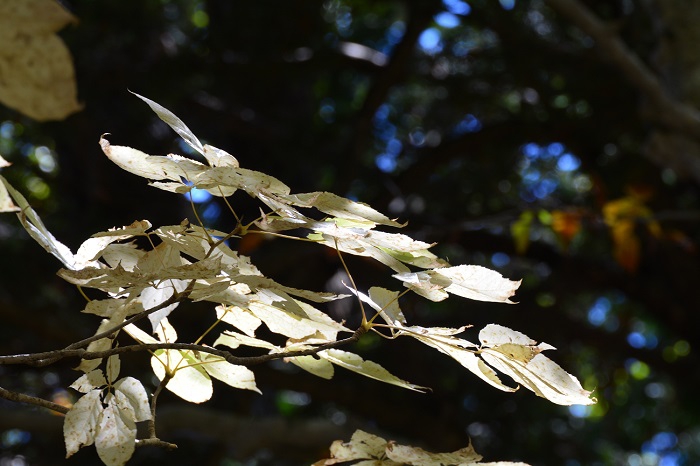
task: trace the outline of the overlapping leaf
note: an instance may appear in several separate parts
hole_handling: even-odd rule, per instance
[[[135,448],[136,430],[135,423],[151,419],[151,413],[146,392],[140,381],[130,377],[123,378],[113,383],[109,393],[104,388],[107,382],[101,371],[93,370],[77,379],[70,387],[86,394],[78,400],[67,414],[64,421],[64,437],[67,453],[66,457],[70,457],[82,447],[95,444],[99,457],[108,466],[125,464],[131,457]],[[107,372],[116,378],[118,358],[112,356]]]
[[[400,444],[357,429],[349,442],[335,441],[330,448],[330,458],[316,462],[313,466],[327,466],[352,461],[355,466],[399,466],[403,465],[418,466],[522,466],[528,466],[524,463],[501,462],[497,463],[481,463],[482,456],[477,453],[471,445],[456,451],[447,453],[434,453],[415,447]]]

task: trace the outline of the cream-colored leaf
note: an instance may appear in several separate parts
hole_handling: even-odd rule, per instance
[[[257,347],[272,350],[280,350],[277,346],[264,340],[262,340],[246,335],[231,331],[225,331],[218,337],[213,346],[223,345],[236,350],[240,345],[246,346]]]
[[[227,152],[223,150],[210,145],[203,145],[204,152],[202,153],[212,167],[225,166],[237,168],[240,166],[236,158]]]
[[[318,353],[318,356],[329,361],[339,366],[373,379],[381,381],[390,384],[416,391],[425,392],[428,388],[412,384],[395,376],[378,364],[371,361],[366,361],[356,354],[336,349],[330,349]]]
[[[47,229],[36,212],[31,207],[23,195],[16,190],[4,177],[0,176],[0,180],[10,195],[21,210],[17,215],[26,231],[48,252],[52,254],[60,260],[64,265],[70,269],[75,269],[75,257],[68,247],[58,241]]]
[[[109,338],[101,338],[89,344],[86,350],[89,352],[94,352],[105,351],[111,348],[113,341]],[[82,359],[77,369],[87,373],[98,367],[102,363],[102,359]],[[114,326],[113,321],[104,319],[102,321],[95,334],[96,335],[108,330]]]
[[[96,315],[102,317],[111,317],[115,315],[121,315],[127,317],[142,312],[144,309],[140,301],[132,300],[110,298],[110,299],[99,300],[95,299],[87,303],[85,308],[82,312]]]
[[[123,328],[126,332],[128,334],[137,341],[141,343],[148,344],[153,344],[158,343],[158,340],[145,332],[133,324],[129,324]]]
[[[188,282],[181,280],[165,280],[152,287],[147,287],[141,292],[140,297],[142,304],[145,309],[151,309],[164,303],[171,298],[172,298],[176,291],[180,292],[187,288]],[[147,316],[152,325],[153,331],[157,331],[159,322],[166,318],[180,303],[176,302],[156,311]]]
[[[434,302],[438,302],[448,298],[449,294],[443,289],[449,285],[450,281],[441,276],[437,276],[429,271],[412,273],[411,272],[395,274],[394,277],[402,281],[404,285],[412,290],[416,293]]]
[[[381,459],[385,454],[385,450],[388,442],[382,438],[358,429],[353,433],[350,442],[334,441],[330,448],[331,457],[339,462],[361,459]]]
[[[453,336],[453,335],[461,332],[465,328],[454,329],[426,328],[414,326],[401,329],[400,335],[407,335],[417,339],[427,345],[432,347],[454,359],[474,374],[494,387],[504,391],[511,392],[517,390],[504,384],[503,384],[494,371],[483,362],[475,353],[477,348],[473,343]]]
[[[386,454],[388,458],[401,464],[420,466],[450,466],[475,464],[482,458],[481,455],[477,454],[471,445],[456,451],[449,453],[432,453],[417,447],[401,445],[389,441],[386,448]]]
[[[213,386],[210,377],[202,367],[200,362],[191,351],[167,350],[157,350],[151,360],[151,365],[156,377],[160,380],[164,379],[166,372],[174,374],[171,380],[167,383],[166,388],[184,400],[194,403],[201,403],[209,400],[213,393]]]
[[[566,406],[576,404],[586,405],[595,404],[596,400],[592,397],[592,393],[583,389],[578,380],[544,355],[538,354],[526,363],[499,352],[495,347],[482,350],[481,357],[490,365],[509,376],[526,388],[532,391],[537,395],[557,404]]]
[[[479,333],[479,339],[482,345],[489,347],[510,343],[520,345],[528,345],[532,346],[538,343],[522,333],[497,324],[487,324]]]
[[[471,265],[462,265],[451,267],[444,267],[417,273],[404,273],[393,276],[403,281],[406,286],[423,296],[434,301],[440,301],[446,298],[448,293],[480,301],[512,303],[508,298],[514,295],[521,282],[507,279],[497,272],[484,267]]]
[[[250,390],[261,393],[256,385],[254,374],[251,370],[244,366],[231,364],[220,357],[206,353],[200,353],[200,358],[203,363],[202,366],[207,373],[211,376],[235,388]]]
[[[197,188],[208,189],[217,186],[221,186],[232,189],[242,189],[255,197],[259,193],[270,193],[282,195],[288,194],[291,191],[289,187],[276,178],[261,172],[248,169],[229,166],[210,167],[201,172],[198,176],[191,180]]]
[[[139,422],[151,419],[151,410],[150,410],[148,394],[140,381],[132,377],[126,377],[117,381],[114,385],[114,390],[122,394],[129,401],[134,413],[134,421]]]
[[[364,221],[368,221],[373,223],[397,227],[402,227],[403,225],[387,217],[366,204],[347,199],[328,192],[311,192],[285,196],[284,199],[291,204],[301,207],[313,207],[331,216],[336,217],[353,220]]]
[[[185,124],[185,123],[169,110],[157,103],[136,93],[129,91],[134,95],[149,105],[149,106],[159,118],[169,126],[189,145],[198,152],[203,155],[205,154],[204,148],[198,139]]]
[[[118,265],[129,272],[133,272],[134,268],[138,263],[146,252],[145,250],[138,249],[136,245],[132,243],[126,244],[117,244],[113,243],[104,248],[102,255],[102,259],[112,268],[116,268]]]
[[[0,176],[0,213],[7,212],[17,212],[21,209],[15,205],[6,187],[5,186],[6,180]],[[0,157],[0,167],[7,166],[10,164]]]
[[[152,156],[135,149],[125,146],[113,146],[103,135],[100,139],[100,146],[107,157],[118,166],[126,171],[149,180],[168,180],[180,183],[182,178],[192,181],[199,175],[205,171],[208,167],[194,160],[172,154],[165,156]]]
[[[237,306],[227,306],[221,305],[216,307],[217,318],[235,327],[243,332],[250,337],[254,337],[256,329],[262,324],[261,320],[248,311]]]
[[[0,74],[3,78],[0,84],[0,102],[21,112],[39,121],[60,120],[81,108],[76,99],[77,93],[74,70],[71,55],[64,43],[55,33],[69,23],[78,21],[55,0],[0,1]]]
[[[71,456],[84,446],[88,446],[94,443],[96,431],[100,416],[103,410],[101,399],[101,390],[91,390],[79,399],[72,407],[65,417],[63,427],[64,438],[66,449],[66,458]]]
[[[462,265],[435,269],[433,272],[449,279],[452,283],[444,289],[447,292],[471,299],[482,301],[513,303],[508,298],[514,295],[521,282],[522,281],[513,281],[505,278],[499,273],[495,271],[484,267],[472,265]]]
[[[118,354],[114,354],[107,358],[106,367],[106,373],[108,382],[111,384],[118,378],[120,370],[121,364],[120,359]]]
[[[289,362],[312,374],[325,379],[331,379],[334,374],[333,364],[327,360],[323,359],[318,359],[313,356],[302,356],[298,357],[285,358],[285,361]]]
[[[71,384],[70,387],[78,391],[83,393],[87,393],[90,391],[107,385],[107,382],[101,370],[96,369],[84,374]]]
[[[488,364],[511,377],[511,378],[536,394],[556,404],[565,405],[579,404],[588,405],[596,402],[589,391],[584,390],[578,380],[555,363],[540,353],[545,350],[554,349],[551,345],[544,343],[539,344],[524,334],[496,324],[490,324],[480,332],[479,338],[483,346],[480,352],[481,356]]]
[[[8,167],[12,164],[6,160],[0,155],[0,168],[3,168]]]
[[[95,446],[99,457],[106,466],[123,466],[131,457],[135,449],[136,430],[135,421],[120,410],[115,397],[110,397],[106,402],[106,406],[100,415],[95,438]]]

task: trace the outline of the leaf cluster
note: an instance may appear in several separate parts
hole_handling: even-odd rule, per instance
[[[61,350],[23,357],[1,356],[0,363],[49,364],[65,357],[80,356],[79,370],[85,373],[71,386],[83,394],[65,418],[64,432],[68,456],[93,442],[106,465],[123,464],[131,457],[136,443],[135,422],[149,421],[149,441],[157,442],[154,411],[158,395],[164,388],[191,403],[208,401],[213,393],[212,377],[235,388],[259,391],[249,366],[279,358],[324,379],[333,377],[335,365],[383,382],[418,391],[427,389],[396,377],[380,365],[339,347],[352,343],[370,330],[388,339],[409,336],[450,357],[489,384],[505,392],[517,389],[501,382],[497,370],[538,395],[560,405],[595,403],[590,393],[582,388],[578,380],[541,353],[554,348],[501,325],[491,324],[479,331],[479,344],[457,337],[469,327],[428,328],[408,323],[398,304],[402,295],[411,291],[432,301],[442,301],[451,294],[475,300],[508,303],[520,284],[486,268],[472,265],[453,266],[430,251],[431,245],[398,233],[382,231],[377,227],[399,228],[404,225],[364,204],[326,192],[294,193],[283,182],[269,175],[240,167],[238,161],[226,151],[202,143],[177,116],[155,102],[137,95],[195,151],[205,159],[207,164],[179,155],[153,156],[132,148],[113,145],[102,135],[100,145],[106,156],[122,169],[147,179],[154,188],[182,194],[199,188],[224,199],[237,223],[232,231],[224,232],[205,227],[193,205],[195,220],[154,228],[146,219],[92,235],[74,253],[51,234],[23,196],[0,176],[0,209],[15,212],[30,236],[64,264],[58,276],[80,288],[102,291],[104,299],[88,299],[83,312],[102,318],[93,336]],[[346,284],[350,294],[337,294],[292,288],[263,275],[252,262],[229,246],[229,239],[251,234],[268,235],[315,243],[336,250],[344,266],[343,254],[369,257],[390,268],[404,288],[401,292],[372,286],[366,294]],[[207,331],[194,341],[182,343],[168,317],[184,300],[212,302],[215,312]],[[161,383],[149,400],[143,385],[131,376],[117,380],[120,369],[119,354],[129,351],[150,351],[152,370]],[[356,296],[362,317],[359,328],[351,329],[331,318],[316,305]],[[244,224],[227,199],[241,190],[262,204],[259,218]],[[134,345],[119,347],[114,337],[123,330],[136,341]],[[259,356],[238,357],[234,351],[242,346],[258,349]],[[269,340],[256,335],[262,325],[281,339]],[[201,344],[206,335],[214,339],[212,346]],[[136,324],[148,320],[149,332]],[[137,239],[150,247],[140,248]]]

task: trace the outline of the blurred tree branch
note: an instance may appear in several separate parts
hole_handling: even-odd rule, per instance
[[[595,41],[605,59],[618,69],[632,85],[636,87],[641,94],[648,99],[649,108],[642,110],[642,116],[649,120],[662,126],[682,133],[700,142],[700,115],[697,109],[674,99],[664,88],[659,80],[646,65],[620,38],[614,28],[604,24],[599,18],[584,5],[576,0],[545,0],[546,4],[556,12],[565,17]],[[687,160],[685,167],[696,181],[700,183],[700,164],[695,160]],[[692,153],[691,158],[696,158]]]

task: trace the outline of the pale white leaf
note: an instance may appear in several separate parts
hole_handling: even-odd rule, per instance
[[[115,394],[117,392],[122,394],[127,399],[133,410],[135,422],[139,422],[149,420],[151,419],[151,412],[149,404],[148,395],[145,389],[140,381],[132,377],[126,377],[117,381],[114,385]]]
[[[456,451],[449,453],[432,453],[417,447],[401,445],[389,441],[386,448],[386,454],[388,458],[401,464],[420,466],[450,466],[476,464],[482,458],[481,455],[477,454],[471,445]]]
[[[334,374],[333,364],[327,360],[323,359],[318,359],[311,355],[307,356],[304,356],[285,358],[285,360],[316,376],[326,379],[331,379]]]
[[[13,203],[11,196],[4,184],[8,182],[4,178],[0,176],[1,181],[0,184],[0,213],[5,212],[17,212],[21,209]],[[1,157],[0,158],[0,162],[5,162]],[[0,167],[4,166],[0,163]]]
[[[481,331],[479,337],[483,347],[480,352],[482,357],[488,364],[511,377],[511,378],[536,394],[554,403],[562,405],[582,404],[587,405],[593,404],[597,401],[592,396],[591,392],[584,390],[577,379],[551,360],[540,353],[545,350],[554,349],[551,345],[544,343],[539,344],[524,334],[496,324],[490,324]]]
[[[339,366],[373,379],[401,387],[421,392],[427,391],[427,387],[423,387],[412,384],[397,377],[390,373],[380,365],[371,361],[366,361],[356,354],[336,349],[330,349],[318,353],[318,356],[329,361]]]
[[[214,187],[221,186],[232,190],[241,189],[256,197],[260,193],[269,193],[283,195],[287,194],[291,191],[289,187],[276,178],[261,172],[232,166],[220,166],[218,167],[212,167],[202,171],[196,177],[191,180],[195,186],[201,189],[206,189],[213,194],[215,193]]]
[[[388,442],[382,438],[358,429],[353,433],[350,442],[334,441],[330,448],[331,457],[339,462],[361,459],[381,459],[385,454],[385,450]]]
[[[141,292],[140,299],[144,308],[149,309],[160,305],[172,297],[176,291],[180,292],[187,288],[188,282],[183,280],[165,280],[156,284],[156,286],[146,288]],[[169,315],[180,303],[176,302],[148,315],[154,332],[158,329],[158,323]]]
[[[514,295],[521,282],[522,281],[513,281],[505,278],[499,273],[495,271],[484,267],[472,265],[462,265],[435,269],[434,272],[449,279],[452,283],[444,289],[447,292],[471,299],[482,301],[514,303],[507,298]]]
[[[212,167],[225,166],[235,167],[236,168],[240,166],[236,158],[227,152],[223,150],[210,145],[205,144],[203,147],[204,152],[202,153]]]
[[[65,416],[63,427],[64,439],[66,447],[66,459],[74,454],[83,446],[90,446],[95,440],[95,436],[99,417],[103,409],[101,401],[101,390],[91,390],[79,399]]]
[[[6,160],[0,155],[0,168],[3,168],[8,167],[12,164]]]
[[[399,306],[398,301],[399,292],[392,291],[379,287],[373,287],[369,289],[369,296],[372,302],[374,302],[380,308],[375,310],[379,311],[382,318],[390,325],[394,325],[395,323],[406,324],[406,320]]]
[[[86,349],[89,352],[94,352],[105,351],[111,348],[113,341],[109,338],[102,338],[90,343]],[[87,373],[98,367],[101,363],[103,359],[81,359],[81,362],[77,369]],[[96,335],[113,328],[113,320],[102,320],[102,321],[95,334]]]
[[[121,365],[120,363],[120,359],[118,354],[114,354],[107,358],[106,367],[106,371],[107,379],[111,385],[114,381],[118,378],[120,370]]]
[[[433,301],[440,301],[446,298],[449,293],[475,300],[482,301],[512,303],[508,298],[513,296],[521,281],[514,281],[504,278],[500,273],[484,267],[471,265],[461,265],[452,267],[443,267],[422,272],[397,274],[393,276],[403,281],[405,286],[409,287],[417,293]]]
[[[257,347],[272,350],[280,350],[277,346],[270,343],[265,340],[261,340],[250,336],[231,331],[224,331],[217,339],[214,343],[213,346],[223,345],[236,350],[240,345],[246,346]]]
[[[98,233],[82,243],[75,256],[76,268],[81,269],[88,266],[97,266],[92,262],[98,259],[106,247],[113,242],[130,238],[134,236],[144,235],[146,230],[152,226],[149,222],[144,220],[135,222],[130,225],[119,228],[113,228],[108,231]]]
[[[185,186],[187,185],[180,180],[185,179],[191,181],[208,169],[207,166],[191,159],[173,154],[166,156],[153,156],[133,148],[125,146],[119,146],[111,145],[103,135],[100,140],[100,146],[107,157],[118,166],[126,171],[149,180],[154,180],[158,181],[167,180],[178,182]]]
[[[496,388],[505,391],[512,392],[516,389],[503,384],[494,371],[489,367],[475,354],[476,350],[476,345],[465,340],[454,337],[453,335],[464,330],[464,328],[455,329],[425,328],[417,327],[404,327],[399,334],[413,337],[426,344],[451,357],[480,378]]]
[[[201,403],[209,400],[213,393],[213,386],[209,376],[191,351],[165,350],[157,350],[151,360],[151,365],[156,377],[160,380],[164,379],[166,372],[174,374],[171,380],[167,383],[166,388],[185,400],[194,403]]]
[[[141,343],[150,344],[158,343],[158,340],[145,332],[133,324],[129,324],[123,328],[126,332],[128,334],[137,341]]]
[[[251,390],[260,393],[260,390],[256,386],[254,374],[251,370],[244,366],[232,364],[222,359],[221,357],[206,353],[200,353],[200,358],[203,363],[202,366],[207,373],[211,376],[235,388]]]
[[[118,265],[128,271],[133,271],[137,264],[147,252],[137,248],[135,244],[114,244],[114,243],[107,246],[102,253],[102,258],[110,267],[114,268]]]
[[[134,420],[120,411],[115,397],[108,397],[106,406],[100,415],[95,438],[95,446],[99,457],[106,466],[123,466],[131,457],[135,449],[136,429]]]
[[[82,312],[96,315],[102,317],[110,317],[118,315],[126,317],[142,312],[144,309],[140,301],[135,300],[131,300],[110,298],[102,300],[93,299],[87,303],[85,308]]]
[[[479,339],[482,345],[490,347],[510,343],[518,345],[528,345],[532,346],[538,343],[522,333],[497,324],[487,324],[479,333]]]
[[[536,355],[527,363],[511,357],[495,349],[489,348],[483,350],[481,356],[489,364],[512,378],[519,383],[539,396],[547,399],[556,404],[568,406],[576,404],[587,405],[595,404],[596,400],[589,391],[583,389],[577,379],[548,358],[541,354]]]
[[[201,154],[205,154],[204,148],[198,139],[189,129],[185,124],[185,123],[169,110],[157,103],[149,99],[131,91],[128,91],[148,104],[151,109],[155,112],[157,116],[169,126],[189,145],[195,150]]]
[[[38,214],[34,211],[21,193],[14,189],[4,177],[0,176],[0,180],[10,195],[21,210],[17,215],[26,231],[47,251],[60,260],[64,265],[70,269],[75,269],[75,257],[68,247],[60,242],[50,233],[41,220]]]
[[[78,391],[83,393],[87,393],[90,391],[107,385],[107,382],[101,370],[96,369],[84,374],[71,384],[70,387]]]
[[[350,200],[328,192],[311,192],[285,196],[284,199],[291,204],[302,207],[313,207],[331,216],[346,219],[364,221],[368,221],[373,223],[397,227],[402,227],[403,225],[387,217],[366,204]]]
[[[230,306],[218,305],[216,309],[217,318],[237,328],[250,337],[254,337],[256,329],[261,325],[262,321],[257,317],[248,311],[237,306]]]

